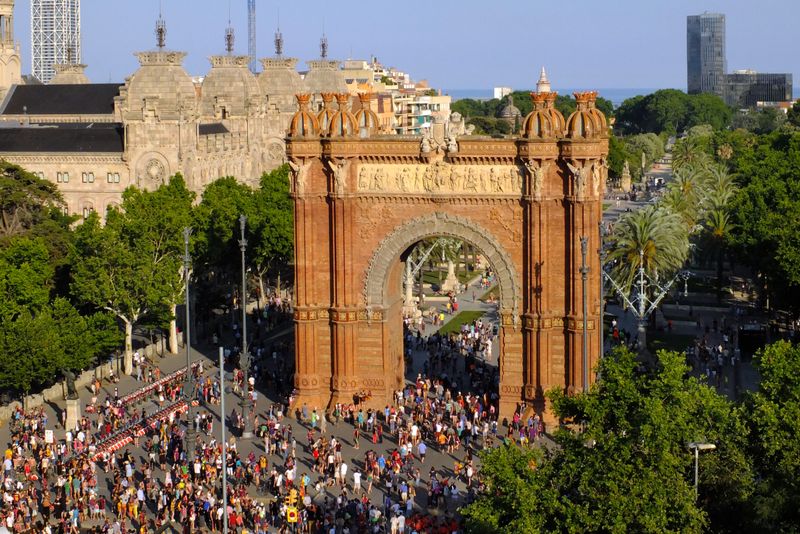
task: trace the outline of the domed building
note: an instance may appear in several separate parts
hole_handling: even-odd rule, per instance
[[[306,62],[310,69],[306,74],[304,78],[305,87],[308,92],[314,96],[314,105],[312,109],[317,111],[321,110],[322,104],[321,93],[333,93],[337,94],[348,93],[348,88],[343,74],[340,69],[341,63],[337,60],[331,60],[327,59],[327,40],[323,37],[321,43],[321,58],[317,60],[313,60]]]
[[[258,81],[266,100],[267,109],[273,109],[282,112],[294,113],[297,109],[295,95],[308,92],[304,81],[296,69],[298,60],[294,58],[273,57],[261,59],[262,71],[258,76]]]
[[[51,85],[69,85],[88,84],[90,82],[84,71],[87,65],[83,64],[54,64],[53,68],[55,72],[55,76],[48,83]]]
[[[512,95],[508,95],[507,99],[507,103],[501,110],[499,114],[499,118],[508,123],[512,133],[517,131],[519,128],[519,124],[521,117],[521,111],[514,104]]]
[[[120,204],[123,191],[132,185],[148,190],[157,187],[176,173],[182,173],[190,189],[199,193],[210,182],[224,176],[233,176],[243,182],[256,186],[263,172],[274,169],[285,161],[284,134],[297,107],[293,94],[304,89],[299,73],[293,71],[296,60],[279,58],[264,61],[265,71],[258,79],[247,69],[247,57],[232,55],[232,40],[227,55],[211,56],[211,67],[206,76],[193,78],[183,68],[185,53],[166,49],[163,31],[158,32],[157,49],[138,53],[139,68],[122,83],[89,83],[82,64],[59,65],[52,85],[24,84],[17,72],[18,48],[9,30],[0,42],[0,56],[11,56],[0,62],[0,92],[8,91],[0,107],[0,155],[59,186],[70,213],[86,216],[94,210],[103,215],[109,207]],[[0,17],[13,12],[13,0],[2,0]],[[161,20],[157,29],[165,29]]]

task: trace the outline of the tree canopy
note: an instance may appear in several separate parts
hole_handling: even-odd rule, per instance
[[[645,96],[638,96],[625,100],[616,111],[616,120],[615,127],[624,134],[649,133],[660,133],[665,132],[671,135],[700,124],[708,124],[717,130],[726,128],[731,121],[732,111],[718,96],[707,94],[688,95],[681,91],[673,89],[664,89]]]
[[[681,354],[660,352],[656,368],[642,372],[633,354],[621,348],[602,360],[598,370],[602,378],[588,392],[570,397],[555,389],[547,394],[558,417],[571,425],[554,431],[555,447],[543,454],[510,445],[482,452],[480,475],[488,487],[474,503],[462,509],[467,532],[702,532],[709,526],[709,518],[730,513],[747,498],[753,477],[743,451],[747,431],[737,408],[710,388],[689,377]],[[693,458],[686,445],[694,440],[716,443],[717,451],[702,458],[700,502],[695,502],[693,483]],[[729,499],[710,504],[721,493]]]

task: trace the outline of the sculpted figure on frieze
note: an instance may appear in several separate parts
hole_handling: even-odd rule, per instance
[[[426,193],[445,194],[449,193],[502,194],[522,194],[522,174],[519,166],[513,165],[455,165],[442,161],[431,164],[379,164],[365,163],[360,165],[356,180],[357,190],[362,192],[409,193]],[[338,167],[330,166],[335,178],[338,172],[346,172],[346,169],[335,171]],[[344,187],[344,174],[339,182]]]

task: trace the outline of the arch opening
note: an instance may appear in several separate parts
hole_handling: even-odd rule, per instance
[[[381,310],[385,319],[386,338],[402,342],[389,347],[388,361],[396,366],[398,379],[413,381],[421,373],[465,393],[485,394],[496,402],[499,394],[499,384],[504,365],[503,325],[517,316],[519,298],[519,282],[510,256],[488,230],[465,218],[442,213],[433,214],[413,219],[393,230],[376,248],[367,272],[364,297],[368,310]],[[456,255],[455,260],[443,257],[442,245],[435,243],[441,239],[468,245],[473,256]],[[433,335],[441,357],[429,358],[426,341]],[[420,263],[429,261],[435,255],[433,276],[424,277],[425,266]],[[486,287],[481,272],[484,268],[490,282]],[[487,301],[480,299],[489,294],[495,297]],[[464,264],[459,277],[458,269],[459,263]]]

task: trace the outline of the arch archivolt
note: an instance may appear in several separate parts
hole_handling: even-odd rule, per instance
[[[479,248],[485,255],[495,272],[499,283],[501,308],[512,313],[516,318],[520,301],[520,286],[519,278],[510,255],[499,245],[500,241],[487,229],[466,218],[442,212],[437,212],[432,214],[414,218],[397,227],[382,240],[376,248],[367,267],[364,289],[364,297],[367,308],[383,307],[386,299],[386,282],[390,269],[404,251],[417,242],[428,237],[441,236],[452,237],[466,241]]]

